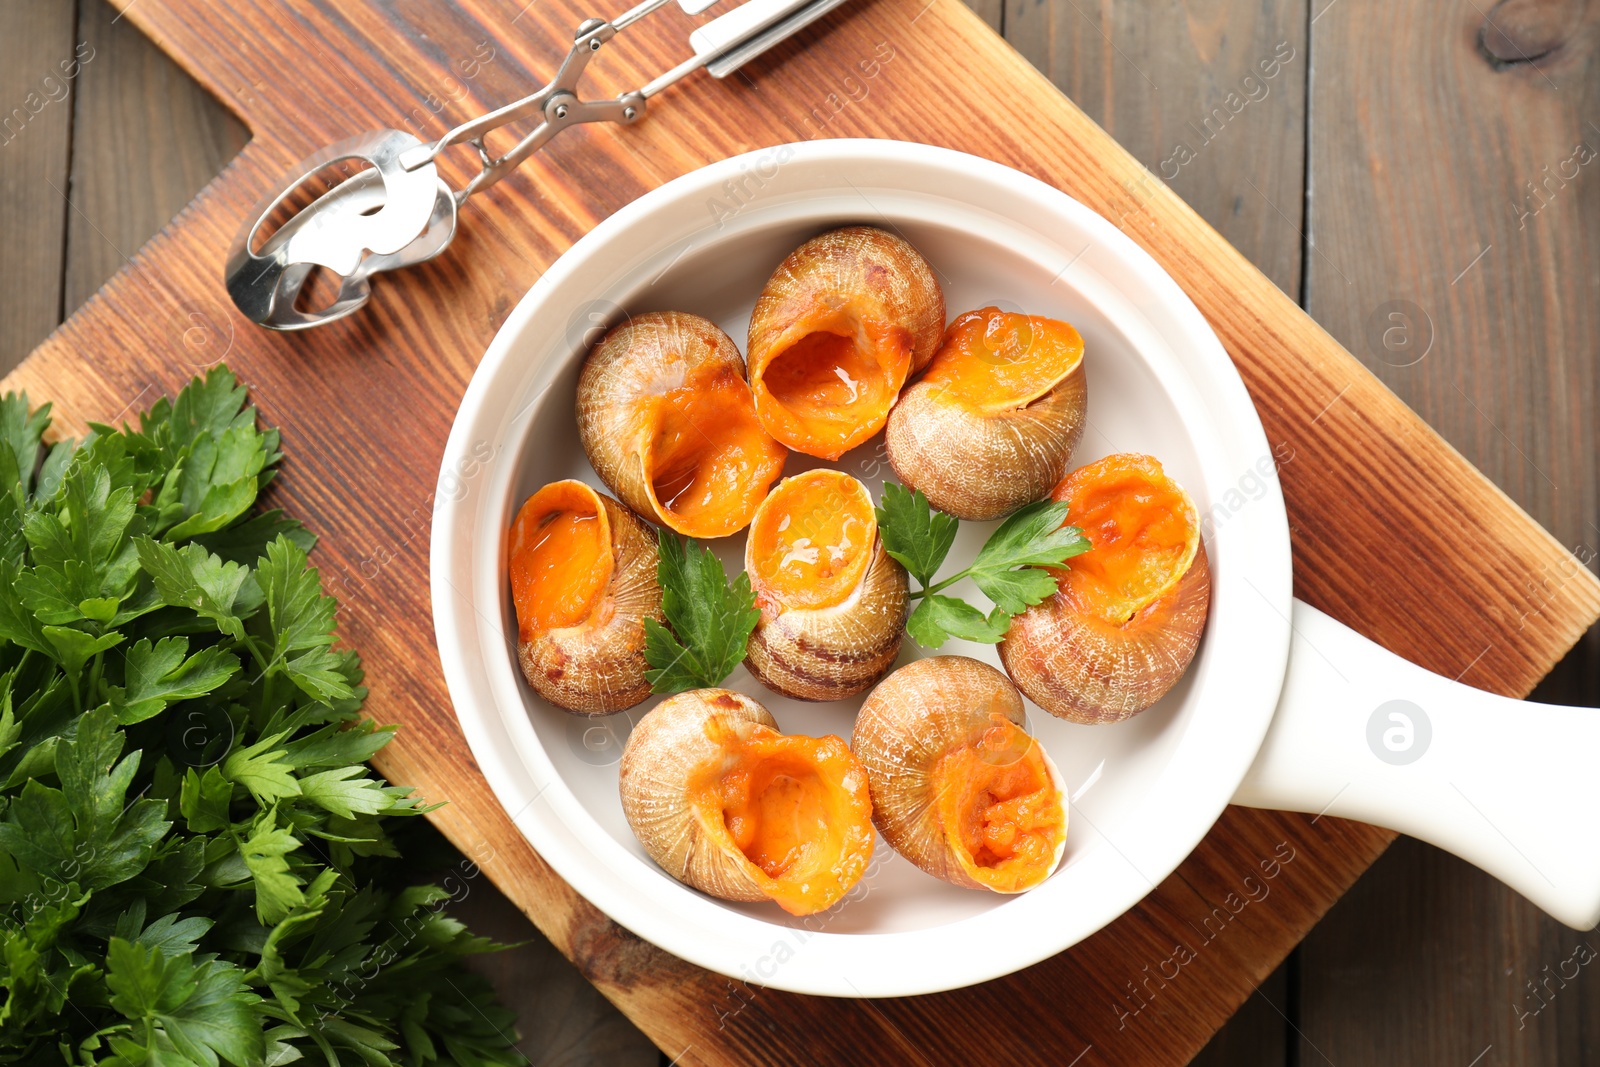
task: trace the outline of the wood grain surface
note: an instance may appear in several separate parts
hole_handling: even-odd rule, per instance
[[[1318,249],[1307,260],[1308,311],[1556,537],[1588,561],[1600,550],[1600,433],[1594,424],[1600,393],[1600,68],[1594,56],[1598,8],[1558,0],[1464,4],[1433,0],[1397,5],[1341,0],[1315,22],[1312,45],[1310,234]],[[1576,962],[1600,947],[1600,939],[1559,926],[1498,882],[1445,854],[1402,840],[1309,937],[1301,950],[1300,1063],[1372,1064],[1589,1065],[1600,1063],[1599,980]],[[1535,695],[1560,703],[1600,704],[1600,631],[1592,631]],[[1554,571],[1525,586],[1525,611],[1536,612],[1564,579]],[[1484,686],[1474,667],[1464,680]]]
[[[71,309],[80,306],[137,250],[147,236],[143,221],[171,205],[183,205],[241,151],[249,137],[245,127],[213,102],[126,18],[121,18],[102,0],[79,0],[78,41],[95,55],[78,76],[70,175],[71,209],[69,213],[63,305]],[[130,180],[128,165],[137,159],[138,180]],[[139,92],[115,91],[117,86],[138,86]],[[150,143],[164,146],[164,151],[149,151]]]
[[[683,1061],[807,1062],[849,1055],[867,1041],[909,1060],[982,1063],[995,1048],[955,1020],[984,1011],[1001,1026],[1029,1024],[1052,1063],[1093,1045],[1097,1062],[1176,1062],[1186,1058],[1389,838],[1353,824],[1232,810],[1194,857],[1135,912],[1084,945],[1019,977],[954,995],[857,1005],[783,996],[713,979],[630,939],[571,896],[512,834],[480,783],[460,776],[465,756],[443,698],[428,633],[423,522],[449,412],[490,332],[544,264],[597,218],[663,178],[737,149],[824,132],[904,136],[975,150],[1054,181],[1114,219],[1170,268],[1214,323],[1260,403],[1271,440],[1290,440],[1309,462],[1288,476],[1301,594],[1424,665],[1455,674],[1472,661],[1470,643],[1527,615],[1517,583],[1561,562],[1560,551],[1207,228],[955,4],[861,6],[835,19],[736,87],[693,85],[636,131],[576,130],[469,213],[473,225],[447,260],[383,288],[372,315],[308,339],[249,332],[220,305],[220,255],[247,203],[291,157],[414,99],[419,110],[476,41],[491,38],[505,50],[468,88],[460,112],[508,96],[536,70],[547,70],[576,9],[532,8],[509,38],[516,8],[407,9],[408,25],[382,26],[397,13],[249,4],[227,15],[234,27],[196,17],[195,8],[143,0],[130,12],[200,80],[236,103],[257,137],[238,165],[9,382],[57,397],[77,419],[112,415],[148,387],[171,387],[199,360],[177,328],[199,309],[215,314],[216,336],[295,450],[279,496],[325,534],[324,571],[342,584],[347,635],[391,671],[375,681],[373,713],[409,725],[385,771],[453,801],[440,822],[584,969],[668,1051],[685,1046]],[[1298,849],[1275,894],[1134,1017],[1117,1015],[1118,991],[1168,954],[1171,931],[1204,912],[1281,839]],[[1486,688],[1524,692],[1583,628],[1597,606],[1593,583],[1578,580],[1473,668]],[[1009,72],[1001,84],[965,84],[1040,117],[1025,143],[938,102],[952,49],[971,53],[965,69]],[[1460,535],[1495,550],[1499,570],[1404,582],[1415,568],[1385,549],[1400,530],[1420,554],[1447,559]],[[865,102],[822,113],[842,71],[886,41],[894,51]],[[637,52],[598,72],[604,93],[664,67],[672,54],[661,42],[640,42]],[[297,63],[280,36],[247,51],[236,44],[239,24],[259,33],[286,21],[294,49],[320,60],[297,85],[268,77]],[[629,177],[603,188],[583,179],[600,166]],[[1339,523],[1350,537],[1335,545],[1310,522]],[[76,354],[116,350],[120,357],[87,368]]]
[[[8,208],[4,236],[20,254],[0,256],[0,321],[8,326],[0,342],[0,366],[11,367],[61,320],[64,250],[68,208],[65,199],[72,112],[69,100],[71,85],[60,66],[73,63],[75,12],[72,5],[0,4],[0,120],[0,196]]]
[[[1305,0],[1218,0],[1180,5],[1159,18],[1139,4],[1090,5],[1079,0],[1007,0],[1005,28],[1019,51],[1291,297],[1298,297],[1301,277],[1308,28]]]

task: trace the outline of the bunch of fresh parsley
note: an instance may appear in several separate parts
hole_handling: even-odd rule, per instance
[[[386,827],[390,818],[420,812],[409,791],[372,776],[364,762],[393,737],[357,714],[366,693],[356,653],[334,648],[335,603],[307,562],[310,533],[277,510],[250,513],[280,458],[278,433],[262,430],[231,372],[219,367],[143,415],[138,429],[96,426],[84,440],[40,447],[50,414],[11,393],[0,402],[0,1062],[126,1065],[341,1063],[520,1064],[511,1042],[512,1017],[460,960],[493,947],[438,910],[444,890],[411,882]]]

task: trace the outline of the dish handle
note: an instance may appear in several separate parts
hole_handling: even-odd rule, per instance
[[[1397,830],[1441,847],[1494,875],[1559,920],[1579,929],[1595,927],[1600,915],[1600,710],[1522,702],[1487,693],[1433,674],[1398,657],[1316,609],[1295,600],[1289,666],[1277,710],[1259,754],[1232,800],[1235,804],[1349,818]]]

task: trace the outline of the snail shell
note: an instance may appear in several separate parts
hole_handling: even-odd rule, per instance
[[[663,620],[661,591],[657,582],[655,539],[646,525],[615,501],[579,481],[567,480],[548,484],[528,499],[518,512],[509,536],[508,567],[518,625],[518,660],[526,680],[546,701],[571,711],[602,715],[635,706],[651,694],[646,678],[644,619]]]
[[[1073,472],[1051,495],[1071,504],[1068,521],[1083,528],[1094,548],[1070,560],[1058,575],[1058,593],[1015,618],[999,649],[1003,665],[1024,693],[1054,715],[1085,724],[1120,722],[1156,702],[1183,676],[1194,656],[1205,626],[1210,594],[1209,567],[1194,503],[1151,456],[1126,454],[1107,457]]]
[[[1045,496],[1063,478],[1084,428],[1087,396],[1082,339],[1072,325],[1040,317],[1008,313],[991,307],[958,316],[945,333],[944,341],[923,376],[904,390],[888,418],[886,439],[888,459],[904,485],[922,491],[933,506],[964,520],[996,519]]]
[[[585,360],[577,389],[577,419],[580,438],[591,464],[604,482],[635,512],[693,538],[716,538],[742,530],[782,469],[787,453],[758,422],[741,357],[734,343],[712,322],[686,313],[664,312],[638,315],[610,330]]]
[[[875,825],[892,847],[923,870],[961,887],[1019,893],[1042,883],[1059,864],[1065,849],[1068,813],[1061,776],[1040,743],[1025,732],[1023,700],[1009,680],[995,668],[964,656],[938,656],[910,662],[881,682],[861,708],[851,743],[870,780]]]
[[[875,511],[865,486],[849,475],[826,469],[814,469],[780,482],[757,510],[746,543],[745,569],[751,578],[761,616],[747,643],[747,667],[768,689],[794,698],[817,701],[841,699],[864,691],[892,667],[903,640],[909,584],[903,567],[887,554],[878,535]]]
[[[771,714],[755,700],[725,689],[700,689],[671,696],[646,715],[629,735],[619,768],[623,811],[634,833],[654,861],[675,878],[712,896],[735,901],[773,900],[791,914],[804,915],[827,909],[845,896],[865,872],[873,847],[870,799],[865,771],[840,738],[781,735]]]
[[[905,380],[932,358],[945,326],[943,295],[929,265],[908,242],[882,230],[857,225],[828,232],[806,242],[787,257],[767,282],[752,313],[748,344],[750,383],[758,416],[772,437],[795,450],[832,461],[881,430]]]

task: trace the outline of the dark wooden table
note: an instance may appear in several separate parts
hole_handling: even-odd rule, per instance
[[[1291,295],[1504,490],[1585,560],[1600,554],[1600,373],[1600,71],[1594,56],[1600,20],[1581,0],[1414,0],[1402,6],[1362,0],[1086,4],[1083,0],[973,0],[980,14]],[[1600,1065],[1600,982],[1577,964],[1600,939],[1565,929],[1475,869],[1404,838],[1344,898],[1195,1061],[1221,1065]],[[118,268],[243,146],[245,131],[100,0],[7,0],[0,8],[0,262],[0,372],[15,363]],[[666,1061],[486,884],[464,902],[472,922],[530,945],[489,963],[506,997],[521,1009],[525,1048],[536,1063],[652,1064]],[[1600,705],[1600,636],[1592,632],[1534,695],[1553,702]],[[1497,1036],[1489,1047],[1463,1037],[1469,1017]],[[1531,612],[1552,594],[1558,575],[1527,593]]]

